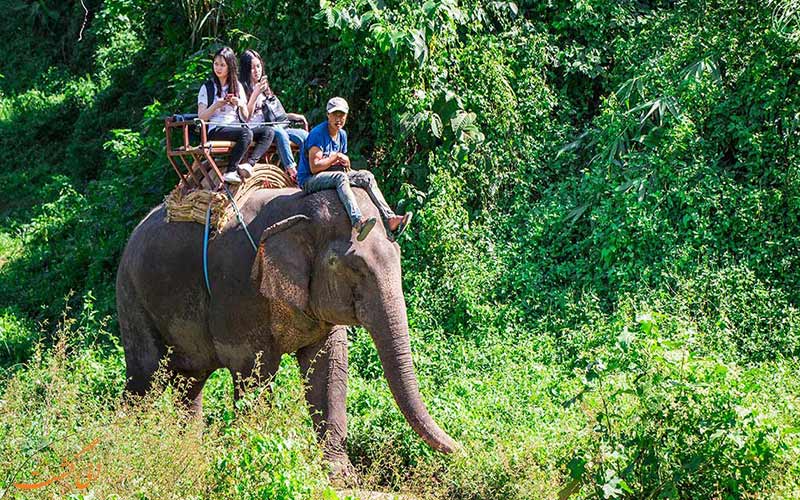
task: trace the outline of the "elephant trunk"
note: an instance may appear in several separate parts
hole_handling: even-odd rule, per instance
[[[401,292],[382,297],[378,303],[373,303],[362,309],[368,318],[360,318],[361,322],[369,331],[377,349],[389,387],[400,410],[415,432],[435,450],[445,453],[451,453],[457,449],[458,444],[436,424],[422,401],[412,361],[405,302]]]

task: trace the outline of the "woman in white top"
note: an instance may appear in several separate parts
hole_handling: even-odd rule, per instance
[[[198,118],[209,122],[208,135],[209,140],[223,140],[235,142],[223,180],[229,183],[240,183],[242,176],[246,178],[252,175],[254,163],[266,152],[275,134],[271,129],[264,128],[252,130],[243,125],[249,116],[245,92],[237,77],[236,56],[231,48],[223,47],[214,55],[212,76],[209,82],[201,87],[198,94]],[[242,162],[252,141],[256,142],[247,162]],[[208,95],[208,88],[213,88],[213,95]]]
[[[302,114],[286,113],[280,101],[271,90],[269,83],[263,72],[263,61],[260,55],[253,49],[247,49],[240,58],[240,72],[239,77],[248,97],[248,110],[250,114],[250,122],[294,122],[301,123],[305,128],[289,128],[286,123],[277,124],[270,127],[274,132],[277,153],[288,175],[296,182],[297,170],[297,163],[294,159],[291,149],[291,143],[298,145],[301,150],[304,142],[308,136],[308,122]]]

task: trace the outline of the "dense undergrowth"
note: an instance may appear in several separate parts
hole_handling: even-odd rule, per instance
[[[800,279],[800,18],[795,0],[574,2],[382,1],[188,0],[179,4],[118,0],[73,2],[0,0],[5,55],[0,62],[0,256],[0,497],[147,498],[337,498],[327,481],[291,357],[284,361],[272,395],[254,394],[234,420],[228,375],[216,373],[205,389],[205,426],[188,425],[172,403],[179,388],[166,389],[133,406],[120,402],[125,367],[116,334],[113,282],[117,261],[130,231],[176,182],[163,154],[162,116],[194,107],[197,88],[209,69],[209,54],[221,43],[259,49],[284,104],[318,122],[328,96],[344,95],[352,105],[348,126],[354,162],[374,170],[391,202],[417,212],[412,233],[401,241],[413,347],[423,395],[436,420],[465,447],[451,458],[435,454],[409,429],[390,397],[374,347],[365,331],[351,331],[348,450],[366,485],[434,498],[799,498]],[[96,442],[77,465],[102,467],[86,490],[78,490],[73,476],[30,493],[12,485],[63,471],[61,460]]]

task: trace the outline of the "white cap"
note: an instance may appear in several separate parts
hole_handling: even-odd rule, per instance
[[[347,103],[343,98],[339,97],[334,97],[329,100],[327,104],[327,113],[332,113],[338,111],[349,113],[349,107]]]

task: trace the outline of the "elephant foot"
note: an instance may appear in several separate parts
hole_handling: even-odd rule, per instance
[[[331,453],[324,453],[324,460],[328,463],[329,469],[329,480],[332,485],[339,488],[346,487],[353,487],[358,486],[359,482],[358,475],[355,468],[350,461],[347,455],[343,453],[329,454]]]

